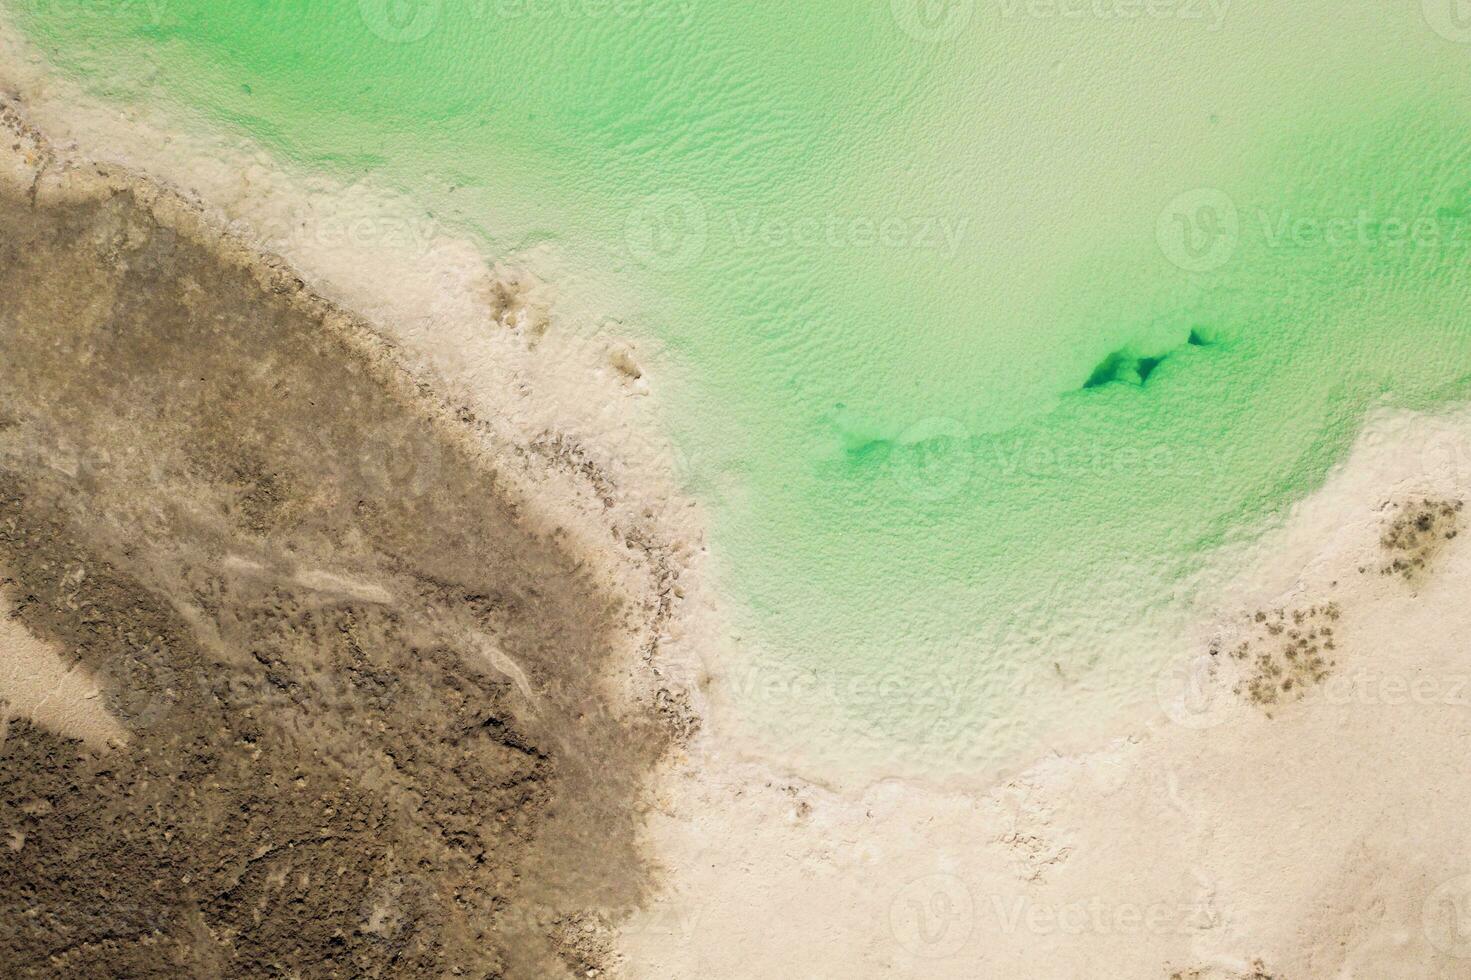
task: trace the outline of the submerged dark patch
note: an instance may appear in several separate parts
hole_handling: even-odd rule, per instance
[[[1160,366],[1176,352],[1191,347],[1202,348],[1212,346],[1213,342],[1209,340],[1197,329],[1191,329],[1184,343],[1174,348],[1152,355],[1141,355],[1127,348],[1116,350],[1107,355],[1093,370],[1082,386],[1084,391],[1116,383],[1123,383],[1143,387]]]

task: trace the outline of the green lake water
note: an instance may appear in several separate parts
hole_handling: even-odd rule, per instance
[[[792,740],[880,746],[943,737],[959,763],[988,757],[1069,708],[1064,678],[1119,704],[1141,694],[1166,645],[1170,589],[1223,544],[1254,533],[1321,482],[1375,400],[1422,407],[1464,396],[1471,369],[1471,26],[1453,0],[1380,4],[1203,0],[867,0],[725,3],[684,0],[0,0],[54,63],[106,98],[171,102],[257,140],[291,164],[406,189],[499,255],[544,245],[630,285],[635,302],[605,313],[657,342],[668,370],[655,376],[690,491],[709,506],[718,572],[755,674],[787,681],[736,684],[736,701]]]

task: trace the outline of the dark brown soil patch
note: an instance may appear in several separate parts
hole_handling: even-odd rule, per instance
[[[627,605],[502,493],[496,476],[354,327],[281,270],[266,273],[170,226],[134,191],[115,187],[61,202],[0,190],[0,579],[23,625],[102,678],[109,706],[132,733],[129,743],[102,754],[18,720],[10,724],[0,765],[0,972],[14,977],[532,977],[581,976],[596,967],[604,929],[643,898],[649,878],[636,846],[641,782],[668,742],[656,710],[612,699],[601,680]]]

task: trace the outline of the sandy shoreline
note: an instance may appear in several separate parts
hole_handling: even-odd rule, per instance
[[[777,972],[803,976],[1291,978],[1462,977],[1471,966],[1466,927],[1471,871],[1464,845],[1471,788],[1460,761],[1471,734],[1471,619],[1461,598],[1471,572],[1471,551],[1446,506],[1464,493],[1471,454],[1471,417],[1384,413],[1373,421],[1344,467],[1259,545],[1249,571],[1217,596],[1220,611],[1179,643],[1180,660],[1158,678],[1156,710],[1084,750],[1049,754],[984,792],[942,791],[893,779],[856,794],[832,793],[728,756],[712,737],[691,748],[696,761],[669,781],[651,833],[672,874],[668,889],[624,931],[633,977],[735,977]],[[1387,532],[1406,521],[1428,524],[1414,547]],[[1294,633],[1316,648],[1283,654]]]
[[[215,242],[249,265],[251,248],[268,242],[291,266],[273,265],[264,280],[303,277],[285,289],[364,316],[352,342],[391,361],[387,374],[417,391],[417,410],[435,418],[434,482],[459,480],[459,452],[495,470],[517,525],[627,602],[593,678],[559,679],[487,650],[485,699],[535,731],[538,691],[576,689],[557,710],[598,715],[609,705],[660,726],[674,747],[651,782],[640,756],[611,807],[629,820],[620,858],[640,879],[611,901],[590,884],[569,906],[613,909],[562,965],[638,978],[951,976],[1228,980],[1464,977],[1471,968],[1471,867],[1463,843],[1471,792],[1458,762],[1471,737],[1471,618],[1460,598],[1471,571],[1465,534],[1446,539],[1412,575],[1379,573],[1399,556],[1382,538],[1404,508],[1464,498],[1471,472],[1471,420],[1381,413],[1327,485],[1256,545],[1250,572],[1218,591],[1149,696],[1147,714],[1068,734],[992,786],[965,789],[897,779],[829,787],[752,754],[700,696],[707,663],[719,666],[719,612],[701,573],[701,515],[674,495],[648,375],[627,339],[555,329],[556,287],[509,263],[493,263],[447,229],[423,225],[408,255],[394,235],[352,242],[312,232],[367,221],[414,229],[414,205],[364,186],[303,185],[252,149],[91,105],[5,32],[0,61],[29,118],[80,162],[105,145],[108,162],[161,180],[199,203],[144,201]],[[281,563],[242,549],[228,571],[249,596],[281,587],[323,606],[377,606],[403,582],[368,562]],[[433,874],[399,868],[368,881],[383,894],[366,918],[372,934],[412,935],[393,908],[439,886]],[[605,838],[568,833],[565,851],[536,857],[549,879],[607,846]],[[1287,629],[1316,630],[1322,664],[1299,669],[1282,652],[1276,609]],[[76,170],[80,198],[134,181],[120,168],[98,179]],[[1268,670],[1277,701],[1263,698],[1261,654],[1300,685],[1302,700]],[[117,558],[119,543],[95,528],[86,546]],[[167,593],[180,583],[147,565],[151,588]],[[577,752],[615,734],[627,715],[588,736]],[[546,723],[535,750],[552,753],[560,736]],[[443,690],[431,686],[418,710],[428,713]],[[46,733],[32,728],[23,743],[45,746]]]

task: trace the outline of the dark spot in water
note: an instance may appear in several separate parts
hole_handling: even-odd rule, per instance
[[[1126,383],[1142,387],[1167,356],[1140,357],[1121,350],[1113,352],[1098,365],[1084,384],[1085,390],[1113,383]]]
[[[1214,344],[1197,329],[1191,329],[1184,343],[1150,356],[1142,356],[1124,348],[1112,352],[1097,365],[1082,386],[1086,390],[1117,382],[1123,382],[1143,387],[1159,366],[1174,353],[1186,347],[1208,347]]]
[[[1115,351],[1107,356],[1093,371],[1082,387],[1089,389],[1120,381],[1131,381],[1137,378],[1136,366],[1138,360],[1123,351]]]

